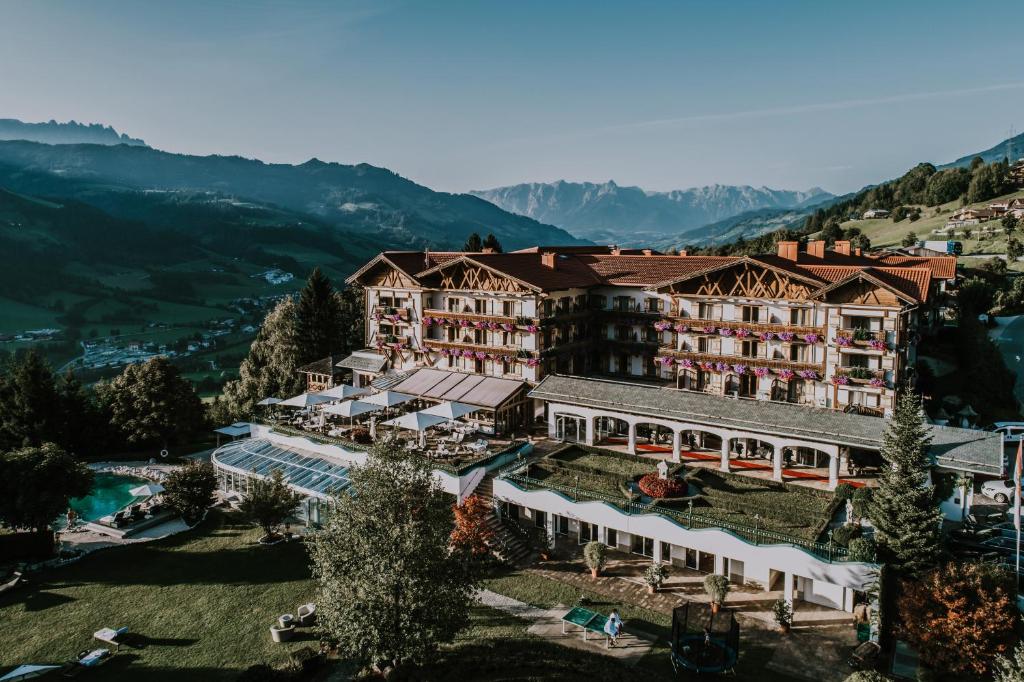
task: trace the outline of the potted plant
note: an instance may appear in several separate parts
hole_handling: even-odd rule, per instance
[[[778,625],[781,632],[785,634],[789,632],[792,625],[792,621],[793,615],[791,605],[783,598],[779,598],[774,603],[772,608],[774,620]]]
[[[607,562],[607,546],[598,541],[590,541],[584,548],[583,554],[585,563],[591,569],[592,578],[597,578],[600,572],[605,566]]]
[[[665,564],[655,561],[645,569],[644,580],[648,587],[648,592],[653,595],[657,591],[668,577],[669,573]]]
[[[730,588],[729,580],[726,576],[717,574],[710,574],[704,578],[704,589],[710,599],[712,613],[717,613],[724,602]]]

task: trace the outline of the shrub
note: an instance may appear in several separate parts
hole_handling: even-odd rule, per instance
[[[837,485],[834,492],[835,498],[846,501],[852,499],[856,489],[849,483],[844,482]]]
[[[211,463],[194,461],[170,472],[164,483],[164,499],[168,505],[183,517],[187,523],[192,524],[199,520],[203,512],[211,502],[217,486],[216,476]]]
[[[868,670],[864,671],[857,671],[845,678],[844,682],[889,682],[890,678],[879,672],[872,670]]]
[[[835,529],[832,533],[832,540],[837,544],[844,547],[848,547],[851,540],[858,538],[861,534],[862,530],[860,526],[856,524],[846,524]]]
[[[644,580],[647,585],[656,588],[660,587],[669,576],[669,572],[667,566],[660,562],[652,562],[646,569],[644,575]]]
[[[638,485],[642,492],[653,498],[679,497],[685,495],[687,491],[687,487],[684,482],[676,478],[671,478],[661,479],[658,473],[654,472],[645,475],[639,479]]]
[[[727,576],[716,574],[710,574],[705,577],[703,584],[704,589],[713,603],[722,604],[730,590],[730,584]]]
[[[368,429],[366,428],[357,428],[352,431],[350,436],[353,441],[359,444],[372,444],[373,440]]]
[[[788,627],[792,625],[792,621],[793,615],[791,605],[783,598],[779,598],[774,603],[772,609],[774,621],[781,627]]]
[[[867,516],[869,507],[873,496],[873,489],[866,487],[861,487],[856,490],[853,496],[852,501],[853,513],[855,517],[860,518]]]
[[[847,558],[852,561],[865,562],[874,562],[876,559],[876,546],[873,538],[867,537],[854,538],[849,541]]]
[[[599,571],[603,569],[607,562],[607,546],[600,542],[596,541],[590,541],[584,548],[583,554],[586,565],[593,571]]]

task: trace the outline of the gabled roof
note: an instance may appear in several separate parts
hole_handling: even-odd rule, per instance
[[[460,263],[478,266],[514,280],[538,292],[591,287],[602,283],[596,274],[573,256],[556,254],[556,268],[546,267],[542,262],[543,254],[539,253],[520,253],[496,254],[474,253],[464,254],[419,273],[418,277],[424,278]]]
[[[822,282],[805,272],[790,261],[785,259],[766,256],[742,256],[738,257],[726,257],[716,262],[710,263],[705,267],[692,271],[680,277],[668,279],[657,283],[648,288],[658,289],[683,282],[701,276],[742,264],[747,264],[775,271],[800,280],[815,287],[821,286]]]
[[[332,355],[325,357],[302,366],[296,369],[296,373],[310,373],[328,375],[332,375],[336,373],[335,367],[338,358]]]
[[[927,300],[931,271],[925,268],[894,268],[839,266],[803,266],[828,284],[812,294],[810,298],[817,298],[857,280],[864,280],[889,291],[905,301],[912,303],[921,303]]]
[[[688,257],[657,255],[646,256],[642,255],[624,254],[608,255],[580,255],[575,258],[590,268],[605,284],[625,286],[650,286],[675,277],[683,277],[692,272],[713,266],[722,262],[733,262],[736,257],[722,256],[698,256]]]
[[[346,279],[346,283],[357,282],[365,274],[382,264],[397,270],[419,284],[418,273],[463,255],[458,252],[386,251],[379,254]]]
[[[940,256],[930,257],[893,254],[886,254],[876,259],[881,265],[900,267],[924,267],[930,269],[933,276],[939,279],[955,279],[957,258],[953,256]]]

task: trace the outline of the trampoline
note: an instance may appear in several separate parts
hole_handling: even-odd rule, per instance
[[[712,613],[708,605],[687,602],[673,609],[671,648],[672,664],[677,673],[683,671],[700,674],[713,674],[731,672],[735,667],[739,652],[739,625],[732,610],[720,609],[718,613]]]

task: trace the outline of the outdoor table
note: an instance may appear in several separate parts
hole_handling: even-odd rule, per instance
[[[561,617],[562,625],[562,633],[566,634],[566,624],[570,624],[582,628],[583,640],[588,640],[588,631],[596,632],[600,634],[604,634],[604,628],[608,618],[600,613],[581,607],[575,607]]]

